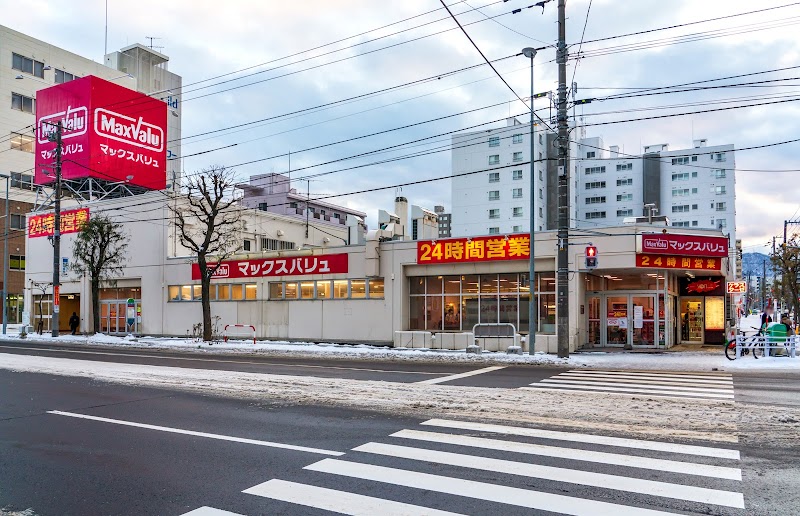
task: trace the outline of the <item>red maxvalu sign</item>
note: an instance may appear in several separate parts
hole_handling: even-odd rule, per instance
[[[52,183],[55,179],[54,169],[48,165],[54,163],[56,143],[49,138],[56,133],[56,123],[62,124],[62,177],[67,180],[91,177],[104,181],[119,181],[153,190],[160,190],[166,188],[166,149],[167,107],[165,102],[93,76],[88,76],[37,91],[36,107],[36,152],[35,183],[40,185]]]
[[[646,254],[655,254],[685,256],[722,257],[728,257],[728,238],[719,236],[702,236],[678,234],[641,234],[641,248],[639,252]]]
[[[328,255],[322,255],[270,258],[223,261],[211,279],[224,279],[293,276],[335,274],[348,272],[348,254],[332,254]],[[192,268],[192,280],[201,280],[199,264],[193,263]],[[216,264],[209,264],[210,268]]]
[[[80,231],[84,223],[89,220],[89,208],[79,208],[81,209],[62,211],[60,215],[60,234],[65,234],[74,233]],[[53,212],[47,214],[30,216],[27,221],[28,227],[27,231],[30,238],[48,236],[54,236],[55,216]]]
[[[712,270],[717,271],[721,270],[721,258],[713,258],[682,256],[668,256],[648,254],[636,254],[636,266],[640,268],[674,269],[693,270]]]
[[[530,258],[530,238],[528,234],[517,234],[505,236],[491,236],[425,241],[417,241],[417,264],[453,263],[507,260],[526,260]]]

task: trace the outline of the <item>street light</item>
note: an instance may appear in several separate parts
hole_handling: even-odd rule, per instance
[[[2,333],[4,336],[7,332],[7,306],[8,292],[7,292],[9,260],[8,250],[9,228],[9,199],[10,175],[6,174],[0,174],[0,178],[4,178],[6,182],[5,211],[4,245],[3,274],[3,293],[2,308],[3,312],[2,319]]]
[[[534,110],[533,106],[534,102],[534,58],[537,52],[535,48],[527,47],[522,49],[522,53],[525,57],[530,59],[530,69],[531,73],[530,88],[530,126],[529,130],[530,146],[530,158],[529,225],[530,254],[529,259],[529,327],[528,338],[529,354],[533,355],[535,352],[535,345],[537,325],[536,316],[535,279],[535,255],[534,251],[535,247],[534,242],[535,220],[535,189],[534,152]]]

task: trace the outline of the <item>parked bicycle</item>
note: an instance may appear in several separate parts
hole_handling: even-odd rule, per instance
[[[760,328],[750,327],[758,333],[748,337],[746,332],[739,330],[736,335],[725,344],[725,355],[730,360],[736,360],[737,340],[740,336],[742,341],[741,352],[741,356],[752,354],[755,359],[765,356],[766,340],[767,340]]]

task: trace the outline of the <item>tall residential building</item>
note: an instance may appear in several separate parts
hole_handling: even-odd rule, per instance
[[[345,225],[348,216],[360,218],[363,222],[367,215],[363,212],[320,200],[316,200],[292,187],[290,179],[287,175],[275,173],[269,173],[250,176],[249,182],[237,184],[236,188],[242,190],[243,194],[241,201],[242,206],[305,219],[307,214],[310,222],[317,224],[324,224]]]
[[[434,211],[437,215],[438,229],[438,236],[441,238],[448,238],[452,236],[451,226],[452,222],[452,213],[445,213],[445,207],[440,205],[434,206]]]
[[[621,153],[618,146],[605,147],[601,138],[582,138],[577,147],[578,157],[573,168],[573,193],[576,227],[620,226],[632,217],[646,216],[651,208],[670,219],[672,227],[683,227],[719,230],[730,237],[731,249],[735,247],[735,153],[733,144],[708,147],[705,139],[694,140],[692,148],[671,150],[668,144],[647,145],[640,156]]]
[[[529,231],[529,214],[531,186],[529,125],[510,117],[505,127],[454,135],[452,139],[452,210],[451,233],[453,237],[489,234],[499,234]],[[546,229],[547,168],[543,153],[548,136],[536,124],[534,140],[535,177],[533,186],[536,204],[536,230]]]
[[[89,75],[98,77],[146,94],[151,94],[170,104],[167,138],[169,160],[167,166],[168,183],[180,170],[181,105],[178,99],[181,92],[181,77],[166,70],[168,57],[141,45],[132,45],[104,57],[106,65],[0,25],[0,173],[11,175],[9,194],[10,199],[9,276],[9,300],[8,321],[12,324],[20,323],[24,309],[23,298],[26,247],[25,240],[25,214],[33,209],[36,196],[33,180],[34,167],[42,163],[35,156],[36,95],[39,90]],[[4,210],[4,198],[0,203],[0,210]]]

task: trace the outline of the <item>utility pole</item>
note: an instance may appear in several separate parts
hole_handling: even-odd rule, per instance
[[[306,213],[306,218],[305,237],[307,242],[309,236],[309,225],[310,193],[310,180],[307,180],[307,190]]]
[[[530,70],[531,74],[530,85],[530,110],[531,108],[529,135],[530,141],[530,154],[529,225],[529,252],[529,309],[528,313],[529,325],[528,340],[529,354],[535,354],[536,333],[538,324],[537,317],[536,281],[535,270],[535,234],[536,216],[535,212],[536,206],[535,202],[536,196],[536,179],[534,161],[535,126],[534,121],[534,58],[537,52],[535,48],[527,47],[522,50],[523,56],[530,58]]]
[[[7,304],[8,296],[8,283],[9,255],[8,248],[10,216],[9,213],[9,199],[10,175],[6,174],[0,174],[0,178],[4,178],[6,182],[5,211],[4,246],[3,262],[4,266],[3,275],[3,296],[2,307],[3,311],[2,322],[2,333],[4,336],[7,332],[7,322],[8,308]]]
[[[56,176],[55,187],[53,241],[53,310],[51,322],[52,337],[59,337],[59,326],[60,262],[60,211],[61,189],[62,149],[62,122],[58,121],[56,125],[55,140],[56,145],[55,154],[55,172]]]
[[[565,6],[566,0],[558,0],[558,38],[557,53],[558,75],[558,98],[557,111],[558,133],[558,245],[557,268],[557,351],[559,357],[564,358],[569,356],[569,291],[568,278],[569,194],[569,136],[567,102],[566,65],[568,53],[566,44],[565,25]]]

